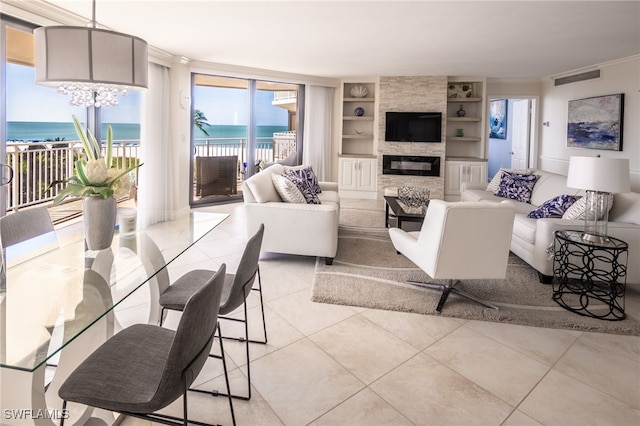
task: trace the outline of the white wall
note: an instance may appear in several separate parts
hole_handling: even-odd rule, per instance
[[[640,193],[640,57],[634,57],[601,66],[601,78],[597,79],[563,85],[555,87],[552,78],[542,82],[540,123],[549,122],[548,126],[540,126],[538,168],[549,171],[566,175],[570,156],[599,156],[614,158],[628,158],[630,162],[632,191]],[[625,93],[623,125],[623,151],[617,151],[571,148],[566,147],[567,125],[567,106],[569,100],[612,94]]]

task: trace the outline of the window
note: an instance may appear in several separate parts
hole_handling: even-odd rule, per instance
[[[242,197],[241,182],[269,163],[286,160],[296,162],[300,149],[298,130],[298,103],[300,86],[293,84],[196,74],[193,78],[193,105],[194,123],[192,133],[192,172],[193,189],[191,195],[191,204],[198,204],[226,201]]]
[[[35,81],[35,54],[33,30],[36,26],[2,15],[1,26],[3,44],[1,51],[3,66],[0,75],[2,91],[0,136],[2,140],[0,147],[0,160],[14,169],[14,181],[0,188],[0,214],[26,206],[49,202],[57,193],[48,189],[51,182],[68,178],[73,171],[73,162],[81,152],[74,142],[78,139],[72,123],[72,114],[84,123],[92,109],[70,106],[68,97],[61,95],[53,88],[37,85]],[[125,97],[120,97],[120,106],[96,109],[99,122],[102,122],[101,139],[106,138],[106,126],[112,124],[116,143],[115,152],[119,157],[125,154],[129,157],[136,157],[140,141],[140,108],[141,100],[139,92],[131,92]]]

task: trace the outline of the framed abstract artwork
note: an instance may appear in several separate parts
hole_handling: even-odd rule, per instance
[[[506,139],[507,125],[507,99],[502,99],[500,100],[491,100],[490,103],[489,125],[490,133],[488,137],[498,139]]]
[[[572,100],[568,101],[567,147],[622,151],[623,131],[624,94],[617,94]]]

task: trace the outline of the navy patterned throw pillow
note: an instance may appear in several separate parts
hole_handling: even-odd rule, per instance
[[[536,219],[543,218],[561,218],[568,208],[576,202],[581,197],[572,195],[560,195],[545,202],[537,208],[529,213],[527,217]]]
[[[526,203],[530,203],[531,193],[534,186],[539,176],[534,174],[528,175],[505,172],[502,173],[499,187],[494,194],[500,197],[507,198]]]
[[[288,173],[284,176],[296,185],[304,197],[308,204],[320,204],[320,199],[313,186],[309,181],[300,177],[293,173]]]
[[[296,185],[305,198],[307,204],[321,204],[320,200],[317,194],[321,191],[316,177],[310,166],[309,168],[294,170],[296,169],[289,170],[284,176]]]
[[[299,169],[295,168],[289,169],[286,171],[286,175],[292,175],[297,178],[307,182],[306,185],[309,187],[317,194],[322,192],[320,187],[316,176],[311,166]]]

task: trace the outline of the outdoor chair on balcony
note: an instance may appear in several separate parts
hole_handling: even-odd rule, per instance
[[[232,195],[237,193],[237,182],[238,160],[238,156],[219,156],[215,157],[196,157],[196,196],[205,197],[211,195]]]

